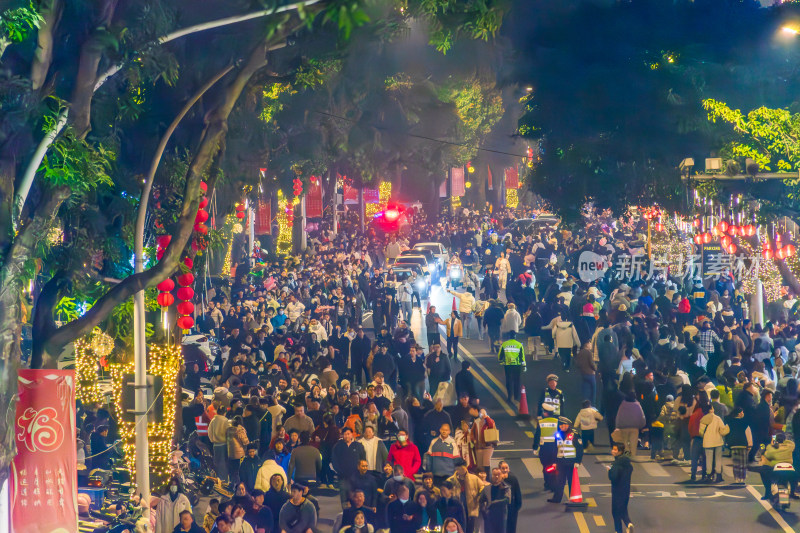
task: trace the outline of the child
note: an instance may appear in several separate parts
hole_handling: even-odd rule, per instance
[[[661,432],[663,436],[657,454],[660,454],[661,458],[665,460],[669,460],[677,458],[677,451],[678,413],[674,403],[674,397],[671,395],[667,395],[666,400],[660,412],[658,419],[653,425],[655,429],[656,424],[660,424]],[[652,437],[657,438],[657,430]]]
[[[599,421],[603,421],[603,416],[598,412],[596,408],[592,407],[590,400],[583,400],[582,408],[577,417],[575,426],[580,430],[584,448],[586,451],[590,452],[594,450],[594,433]]]

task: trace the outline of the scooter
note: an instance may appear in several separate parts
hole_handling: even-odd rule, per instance
[[[779,510],[788,510],[790,503],[790,493],[791,485],[795,477],[795,469],[792,463],[781,462],[773,466],[772,478],[774,483],[773,492],[777,499],[777,506]]]

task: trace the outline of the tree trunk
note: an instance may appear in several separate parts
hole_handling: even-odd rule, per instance
[[[54,46],[54,38],[57,27],[60,21],[63,10],[63,4],[61,0],[45,0],[41,5],[40,13],[44,20],[39,29],[37,35],[37,46],[33,63],[31,69],[31,86],[34,91],[38,91],[44,86],[52,61]]]

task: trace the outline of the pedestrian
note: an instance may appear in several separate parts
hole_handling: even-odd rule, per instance
[[[522,495],[519,481],[517,477],[511,473],[509,464],[505,461],[500,461],[498,466],[503,474],[504,480],[509,486],[511,490],[511,499],[508,508],[507,529],[507,533],[516,533],[518,515],[522,505]]]
[[[545,417],[539,419],[534,436],[532,448],[535,454],[538,454],[542,468],[542,475],[544,482],[544,490],[553,491],[556,484],[556,476],[553,469],[556,462],[558,449],[555,440],[555,436],[558,431],[558,418],[554,413],[554,406],[551,404],[544,404],[543,407]]]
[[[480,511],[479,499],[485,483],[478,476],[468,472],[467,468],[465,463],[459,463],[453,476],[447,480],[454,488],[454,497],[463,502],[467,513],[465,529],[467,533],[476,533],[479,529],[477,524]]]
[[[753,443],[751,430],[744,416],[744,410],[740,407],[736,407],[726,420],[728,426],[731,430],[726,436],[726,443],[730,449],[733,467],[734,484],[744,484],[746,481],[747,469],[747,458],[749,450]]]
[[[597,369],[591,347],[591,342],[584,342],[579,351],[574,362],[581,378],[581,390],[582,400],[589,400],[594,406],[596,402],[596,375]]]
[[[293,483],[291,489],[291,497],[283,506],[280,510],[279,517],[279,525],[282,532],[289,533],[306,533],[309,531],[315,531],[317,523],[317,512],[315,506],[305,497],[306,487],[298,483]]]
[[[217,412],[210,422],[208,428],[208,438],[212,444],[214,465],[217,476],[224,481],[228,481],[228,475],[227,430],[230,425],[230,421],[224,416],[222,406],[216,405]]]
[[[491,484],[484,487],[479,498],[479,504],[483,521],[483,529],[484,533],[508,533],[507,529],[508,509],[511,502],[511,487],[504,481],[504,477],[500,468],[493,468],[492,473]]]
[[[598,411],[595,407],[593,407],[590,400],[584,399],[581,410],[576,418],[576,427],[580,432],[584,448],[588,452],[594,451],[594,443],[595,431],[598,426],[598,422],[603,420],[603,416]]]
[[[571,357],[574,349],[580,345],[580,341],[576,330],[573,324],[568,318],[567,312],[562,312],[556,320],[552,330],[552,334],[554,341],[554,346],[561,361],[565,371],[569,372],[571,365]]]
[[[615,442],[612,447],[611,451],[614,461],[609,469],[608,476],[611,483],[612,493],[612,516],[616,533],[633,533],[634,527],[630,520],[628,512],[628,505],[630,497],[633,468],[630,457],[625,452],[625,444],[620,442]]]
[[[183,490],[182,484],[177,477],[172,477],[168,484],[168,491],[158,498],[155,509],[156,513],[155,533],[172,533],[181,522],[180,515],[185,511],[192,512],[192,507],[190,502]]]
[[[244,457],[246,448],[249,444],[249,440],[240,414],[233,417],[232,425],[226,429],[226,436],[228,463],[228,470],[231,480],[234,485],[238,484],[239,480],[239,469],[241,461]]]
[[[436,311],[436,306],[430,306],[425,316],[425,321],[427,340],[427,344],[429,349],[435,344],[439,344],[440,340],[439,325],[444,325],[445,323]]]
[[[521,374],[526,371],[526,364],[524,346],[517,340],[515,331],[508,331],[509,338],[502,344],[498,354],[498,360],[505,371],[507,399],[509,403],[520,399],[520,388]]]
[[[707,476],[703,481],[717,483],[722,482],[722,450],[724,443],[724,437],[730,432],[730,428],[724,423],[720,417],[716,415],[712,406],[707,414],[703,416],[700,422],[700,434],[703,439],[703,448],[705,453],[705,457]]]
[[[645,416],[642,408],[633,392],[629,392],[620,405],[615,420],[615,432],[618,435],[611,437],[617,442],[622,442],[625,446],[632,458],[635,458],[638,445],[639,432],[646,424]]]
[[[458,312],[454,310],[451,313],[449,318],[445,322],[445,328],[447,339],[447,350],[449,358],[458,359],[458,349],[459,341],[463,333],[463,326],[462,322],[459,318]]]
[[[494,420],[489,417],[485,409],[478,409],[471,406],[470,412],[474,416],[474,420],[470,429],[470,440],[474,446],[477,469],[487,471],[487,476],[491,465],[491,458],[495,448],[499,441],[499,437]],[[493,429],[493,433],[497,433],[494,438],[487,438],[487,432]]]

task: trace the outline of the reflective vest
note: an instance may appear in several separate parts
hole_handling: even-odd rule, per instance
[[[542,403],[550,404],[554,406],[553,414],[557,416],[561,416],[561,403],[562,393],[559,389],[553,390],[547,388],[543,395]]]
[[[525,366],[525,362],[524,349],[522,344],[514,339],[509,339],[502,344],[498,355],[498,359],[501,365],[508,366]]]
[[[571,431],[565,433],[557,430],[555,437],[556,443],[558,448],[557,457],[567,459],[576,459],[576,449],[574,444],[575,434]]]
[[[542,418],[539,422],[540,434],[540,444],[555,442],[555,435],[558,431],[558,422],[557,418],[552,417]]]
[[[197,435],[201,437],[208,437],[208,430],[209,422],[204,418],[206,417],[202,416],[195,417],[195,422],[197,430]]]

